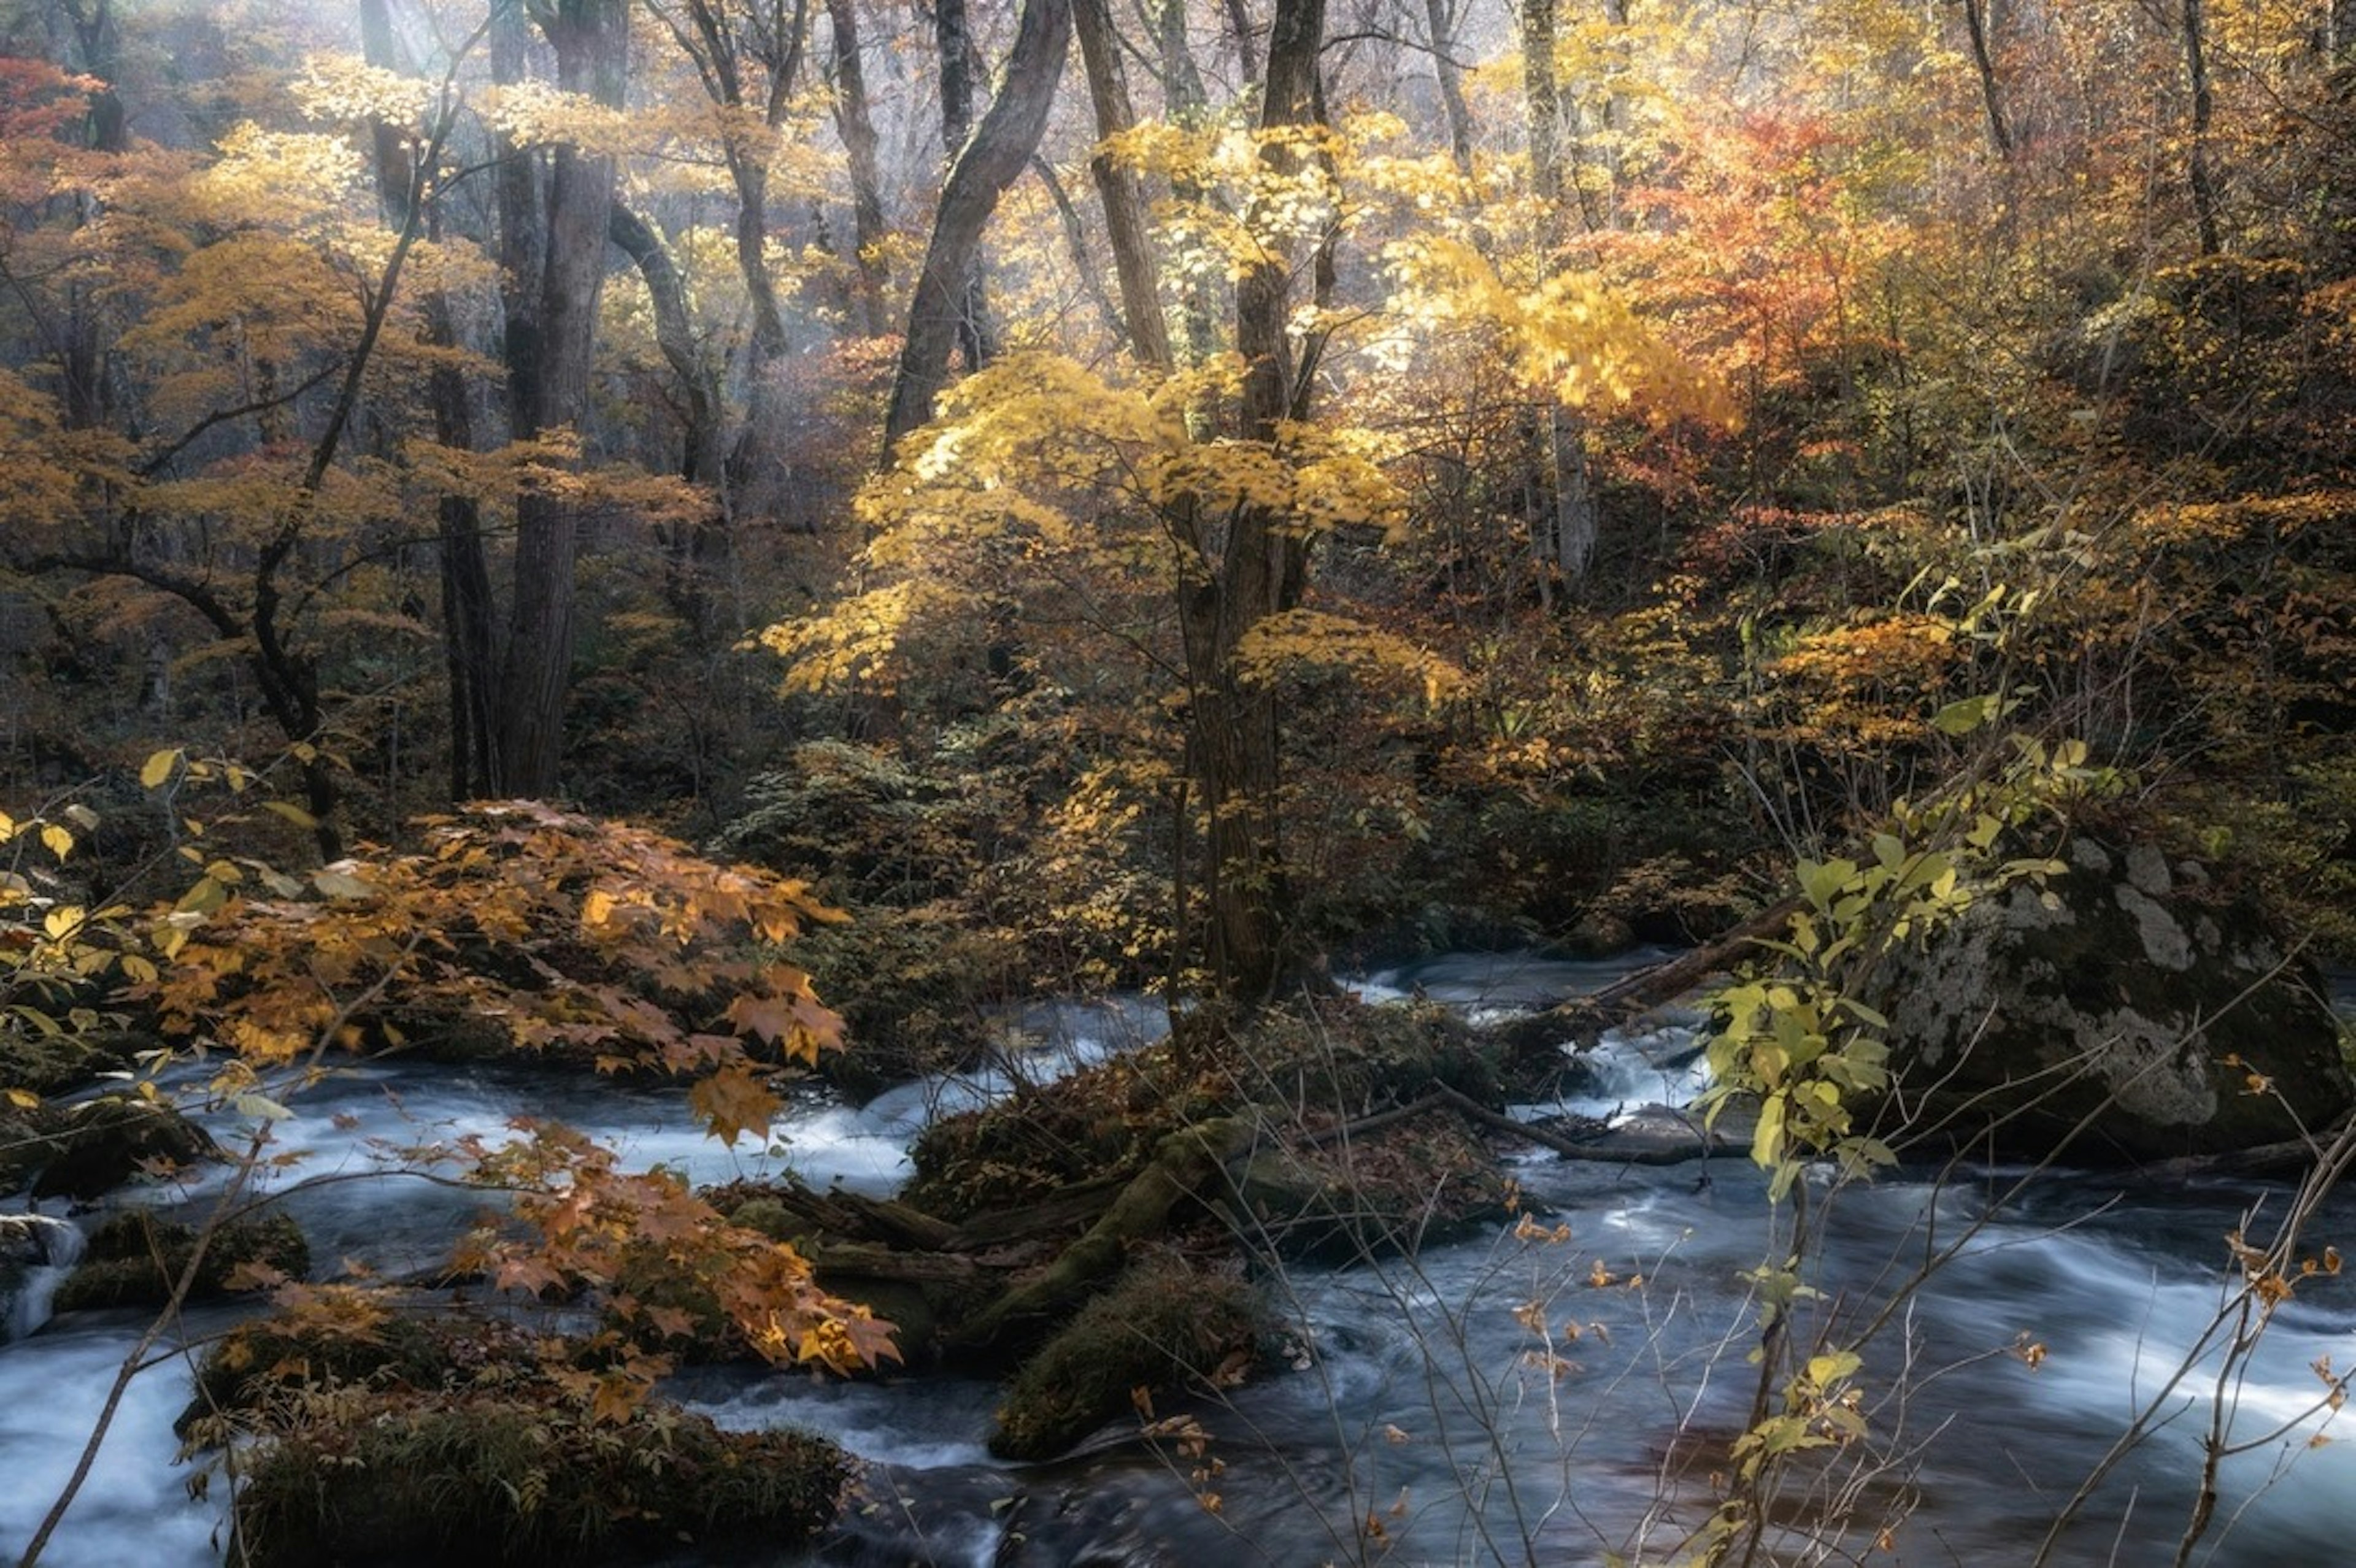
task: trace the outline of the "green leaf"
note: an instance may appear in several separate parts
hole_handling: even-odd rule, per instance
[[[1933,716],[1933,722],[1937,729],[1951,736],[1961,737],[1979,728],[1987,721],[1996,700],[1987,695],[1962,699],[1944,706]]]

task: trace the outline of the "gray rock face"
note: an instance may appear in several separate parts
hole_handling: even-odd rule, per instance
[[[2019,885],[1976,907],[1922,952],[1909,952],[1884,964],[1876,1005],[1891,1019],[1891,1063],[1917,1127],[1948,1118],[1957,1141],[1999,1155],[2036,1157],[2057,1152],[2069,1162],[2130,1161],[2226,1152],[2290,1139],[2340,1117],[2356,1098],[2339,1049],[2337,1025],[2310,966],[2289,959],[2271,921],[2246,896],[2230,895],[2196,862],[2173,866],[2148,844],[2120,852],[2083,838],[2068,853],[2069,870],[2042,890]]]

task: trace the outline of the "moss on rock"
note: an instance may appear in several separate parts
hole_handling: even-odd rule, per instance
[[[585,1397],[612,1351],[597,1342],[537,1339],[499,1319],[395,1313],[362,1292],[326,1290],[300,1311],[239,1327],[207,1353],[178,1430],[191,1446],[211,1446],[241,1434],[258,1439],[245,1452],[234,1514],[246,1560],[259,1568],[326,1568],[331,1564],[612,1564],[670,1560],[691,1546],[699,1559],[740,1549],[791,1551],[832,1518],[851,1464],[834,1444],[798,1433],[724,1433],[705,1417],[648,1401],[622,1413],[595,1410]]]
[[[329,1568],[333,1565],[432,1562],[447,1568],[662,1561],[689,1544],[703,1552],[787,1549],[807,1541],[832,1518],[851,1467],[841,1449],[820,1438],[787,1432],[724,1433],[707,1418],[667,1407],[642,1406],[623,1421],[601,1422],[532,1402],[473,1395],[399,1399],[378,1394],[302,1418],[249,1456],[234,1513],[252,1568]]]
[[[96,1198],[146,1172],[177,1168],[220,1157],[220,1149],[203,1130],[167,1105],[128,1094],[109,1094],[63,1107],[42,1106],[19,1117],[5,1168],[0,1168],[0,1184],[11,1187],[27,1179],[36,1197]],[[0,1136],[12,1130],[0,1126]]]
[[[94,1232],[80,1265],[59,1287],[53,1305],[58,1311],[159,1305],[169,1298],[174,1284],[187,1268],[198,1235],[190,1227],[156,1218],[145,1210],[126,1210],[112,1216]],[[208,1247],[187,1299],[194,1301],[220,1296],[237,1288],[233,1276],[250,1265],[298,1280],[309,1272],[309,1250],[299,1226],[284,1214],[271,1214],[223,1226]]]
[[[1026,1362],[1009,1386],[990,1445],[1001,1458],[1043,1459],[1061,1452],[1131,1405],[1133,1391],[1214,1387],[1231,1380],[1249,1360],[1263,1327],[1263,1308],[1256,1290],[1233,1274],[1203,1269],[1182,1256],[1164,1253],[1132,1265],[1110,1289],[1097,1296]]]

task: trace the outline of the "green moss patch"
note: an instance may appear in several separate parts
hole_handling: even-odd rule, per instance
[[[1260,1333],[1264,1310],[1256,1291],[1237,1275],[1203,1269],[1176,1254],[1161,1254],[1133,1265],[1111,1288],[1095,1298],[1027,1361],[1011,1383],[989,1446],[1001,1457],[1042,1460],[1063,1451],[1131,1405],[1134,1391],[1204,1390],[1233,1381],[1248,1365]]]
[[[60,1287],[54,1301],[57,1311],[160,1305],[169,1298],[174,1284],[187,1269],[198,1234],[190,1227],[157,1219],[145,1210],[129,1210],[113,1215],[94,1232],[80,1265]],[[225,1225],[208,1246],[187,1296],[194,1302],[241,1289],[241,1271],[256,1284],[272,1275],[301,1280],[309,1271],[309,1249],[298,1225],[284,1214],[273,1214]]]

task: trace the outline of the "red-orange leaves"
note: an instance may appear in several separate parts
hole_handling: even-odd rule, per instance
[[[761,951],[811,919],[837,919],[799,884],[745,867],[715,865],[659,833],[512,801],[423,821],[424,845],[412,852],[367,851],[294,897],[256,897],[253,884],[222,882],[207,907],[162,915],[175,961],[149,988],[170,1029],[284,1062],[323,1042],[394,1044],[441,1030],[495,1029],[515,1046],[569,1049],[605,1069],[689,1074],[731,1070],[748,1080],[755,1057],[810,1062],[840,1043],[840,1022],[817,1001],[804,972]],[[733,1093],[718,1102],[742,1109],[745,1096]]]

